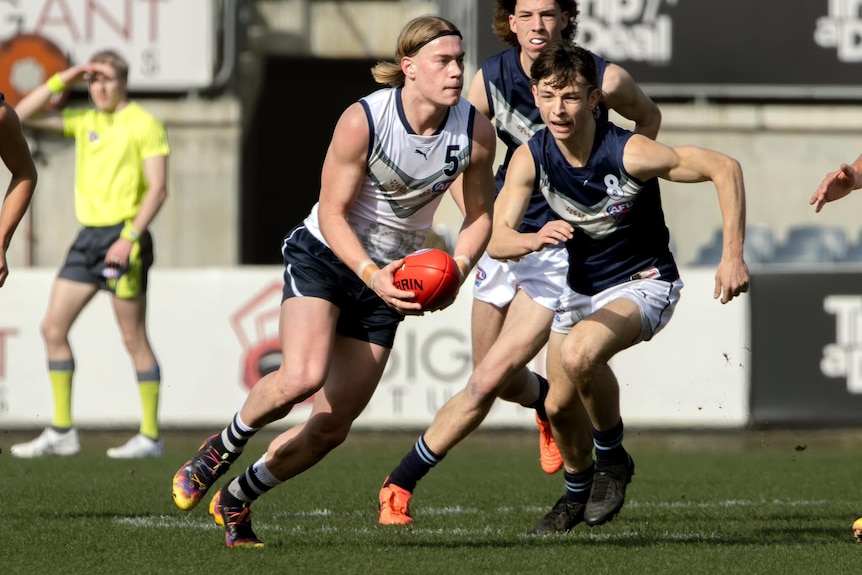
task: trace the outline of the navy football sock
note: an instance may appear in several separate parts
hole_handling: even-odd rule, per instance
[[[430,450],[424,440],[424,435],[417,440],[413,448],[402,460],[398,466],[391,472],[387,483],[394,483],[400,487],[408,491],[413,492],[418,481],[428,473],[431,469],[445,457],[445,454],[439,456]]]
[[[595,447],[597,464],[601,466],[613,465],[627,462],[627,453],[623,446],[624,428],[622,419],[611,429],[604,431],[593,430],[594,445]]]

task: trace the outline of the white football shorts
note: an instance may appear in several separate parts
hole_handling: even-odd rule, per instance
[[[679,300],[680,292],[684,285],[680,278],[672,282],[652,279],[641,279],[627,282],[613,286],[592,296],[585,295],[575,292],[567,286],[561,298],[560,307],[555,313],[552,329],[555,333],[567,334],[580,321],[614,300],[621,298],[629,299],[638,305],[641,311],[642,329],[639,337],[634,343],[648,341],[668,323]]]
[[[522,289],[534,302],[550,310],[555,310],[559,307],[560,297],[566,287],[566,278],[568,267],[568,254],[564,246],[546,248],[539,252],[530,253],[517,261],[509,260],[505,262],[493,259],[486,252],[477,264],[473,298],[503,308],[513,300],[518,289]]]

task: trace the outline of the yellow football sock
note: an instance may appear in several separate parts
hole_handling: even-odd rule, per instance
[[[158,410],[160,388],[160,383],[157,379],[156,381],[139,381],[138,386],[142,408],[142,416],[140,428],[140,433],[155,440],[159,435]]]
[[[70,369],[52,369],[49,365],[49,376],[53,390],[54,402],[54,414],[52,422],[53,426],[59,428],[71,428],[73,424],[72,421],[72,383],[74,370]]]

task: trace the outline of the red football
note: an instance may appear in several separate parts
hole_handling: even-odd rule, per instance
[[[394,285],[400,289],[414,292],[416,296],[416,301],[422,305],[424,311],[433,311],[438,309],[456,296],[460,286],[460,273],[456,262],[449,254],[438,249],[429,248],[420,250],[405,256],[403,265],[394,274]]]

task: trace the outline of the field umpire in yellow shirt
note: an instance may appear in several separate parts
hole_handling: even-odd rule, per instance
[[[136,373],[143,412],[139,433],[123,445],[106,451],[110,458],[161,457],[164,449],[158,426],[160,369],[146,332],[147,278],[153,259],[153,241],[148,228],[167,197],[166,176],[169,147],[163,125],[127,96],[128,64],[118,53],[107,50],[96,53],[87,64],[73,66],[56,74],[23,98],[15,108],[24,125],[57,132],[76,139],[75,213],[82,227],[74,241],[54,283],[42,328],[54,398],[53,424],[32,441],[12,446],[11,452],[16,457],[69,456],[81,451],[72,416],[71,395],[75,363],[68,334],[77,317],[99,290],[110,291],[116,319]],[[51,97],[82,81],[87,84],[93,108],[54,111],[46,109]]]

